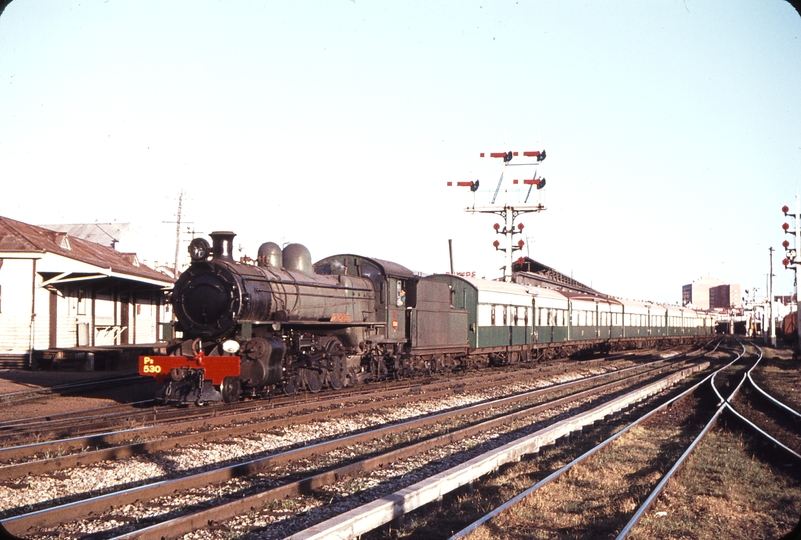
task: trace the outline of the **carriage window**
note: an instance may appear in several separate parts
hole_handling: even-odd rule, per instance
[[[496,306],[493,305],[491,308],[491,325],[494,326],[495,326],[496,320]]]

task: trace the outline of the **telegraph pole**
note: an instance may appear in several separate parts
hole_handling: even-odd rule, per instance
[[[180,235],[180,230],[182,214],[182,201],[184,193],[183,189],[180,190],[178,201],[178,205],[176,225],[176,239],[175,246],[174,269],[174,276],[177,280],[178,274],[178,261],[179,257]]]
[[[175,223],[176,225],[175,241],[174,264],[173,268],[174,274],[174,278],[177,279],[179,270],[179,262],[181,225],[185,222],[182,221],[182,204],[185,191],[181,188],[178,199],[178,205],[176,217],[176,221],[165,221],[162,223]],[[191,224],[193,222],[186,222]]]
[[[773,311],[773,265],[772,258],[774,249],[770,246],[769,250],[770,258],[770,264],[768,280],[769,313],[769,327],[770,345],[774,347],[776,346],[776,338],[775,319]]]

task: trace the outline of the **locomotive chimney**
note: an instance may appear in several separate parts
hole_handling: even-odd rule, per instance
[[[221,259],[234,262],[233,255],[233,238],[237,235],[230,231],[217,231],[210,234],[212,241],[212,250],[213,260]]]

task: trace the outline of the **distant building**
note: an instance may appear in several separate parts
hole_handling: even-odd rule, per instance
[[[103,246],[68,234],[0,217],[0,365],[17,365],[21,362],[28,363],[45,349],[152,344],[163,340],[163,323],[169,322],[171,316],[163,291],[173,285],[173,279],[139,263],[135,253],[122,253],[110,247],[113,231],[108,231]]]
[[[682,306],[691,305],[697,309],[710,310],[710,297],[709,292],[710,288],[723,284],[718,278],[706,277],[695,281],[691,284],[682,286]],[[738,295],[739,293],[739,285],[738,287]]]
[[[709,305],[710,309],[721,309],[736,308],[738,309],[742,307],[742,301],[739,284],[723,284],[709,288]]]

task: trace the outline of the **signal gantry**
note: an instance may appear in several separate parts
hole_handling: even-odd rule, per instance
[[[538,166],[546,157],[546,150],[535,151],[515,152],[511,151],[503,152],[480,153],[480,158],[498,158],[503,160],[502,171],[489,205],[481,206],[473,205],[465,209],[466,212],[473,213],[495,214],[501,217],[503,221],[503,226],[499,223],[495,223],[493,227],[496,233],[505,236],[504,246],[498,239],[493,242],[494,249],[505,252],[504,281],[511,282],[512,276],[513,254],[525,247],[525,242],[521,239],[514,244],[514,236],[522,233],[524,227],[523,223],[515,223],[517,218],[522,214],[542,212],[547,208],[539,200],[535,203],[530,203],[529,199],[535,186],[538,191],[545,187],[547,181],[542,177],[538,177],[536,169],[532,179],[513,180],[513,185],[520,185],[529,186],[523,203],[511,203],[506,200],[501,204],[496,203],[508,166]],[[460,181],[455,184],[461,187],[467,187],[475,194],[478,190],[480,183],[478,179],[474,181]],[[534,158],[520,163],[511,163],[515,157]],[[448,182],[448,186],[452,186],[453,182]],[[521,256],[517,262],[523,261]]]

